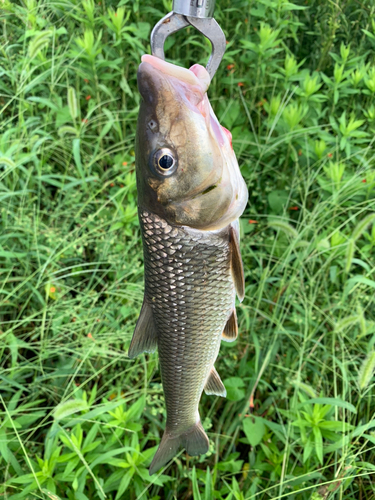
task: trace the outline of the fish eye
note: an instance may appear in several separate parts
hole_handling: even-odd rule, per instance
[[[163,170],[167,170],[173,167],[174,161],[173,157],[170,155],[166,154],[161,157],[158,162],[159,167]]]
[[[158,131],[158,125],[157,121],[156,121],[152,119],[148,122],[148,127],[149,127],[151,131],[156,132]]]
[[[160,174],[164,176],[170,176],[176,171],[177,167],[177,158],[175,152],[167,148],[161,148],[154,153],[153,158],[153,165],[155,170]]]

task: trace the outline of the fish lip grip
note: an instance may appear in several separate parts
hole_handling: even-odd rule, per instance
[[[151,45],[152,55],[164,60],[164,44],[167,37],[172,34],[190,25],[197,29],[201,33],[212,43],[212,51],[206,67],[211,79],[211,81],[219,66],[225,52],[226,46],[226,39],[222,30],[216,20],[212,17],[215,4],[215,0],[174,0],[173,3],[172,11],[162,18],[154,27],[151,34]]]

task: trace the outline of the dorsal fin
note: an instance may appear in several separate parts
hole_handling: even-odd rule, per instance
[[[153,319],[151,306],[144,299],[139,318],[138,319],[128,352],[128,357],[133,358],[144,352],[155,352],[157,345],[157,334]]]
[[[238,329],[237,320],[236,309],[234,308],[224,328],[224,330],[222,334],[222,339],[225,341],[230,342],[235,341],[238,335]]]
[[[239,300],[242,301],[244,297],[245,293],[244,271],[243,266],[239,245],[239,240],[238,235],[236,230],[231,226],[229,231],[230,237],[231,259],[231,269],[236,291]]]

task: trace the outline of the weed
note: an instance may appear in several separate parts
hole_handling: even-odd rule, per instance
[[[270,0],[220,0],[214,13],[229,39],[226,54],[208,94],[221,123],[231,129],[241,169],[249,188],[250,202],[241,222],[241,245],[246,275],[246,298],[238,308],[240,338],[229,346],[222,345],[217,367],[227,388],[227,400],[202,396],[202,418],[211,442],[207,456],[191,458],[183,452],[163,471],[150,477],[147,470],[164,428],[165,414],[156,354],[129,361],[126,354],[143,297],[143,262],[137,214],[134,163],[134,143],[139,98],[135,74],[142,54],[149,53],[150,28],[171,8],[170,2],[68,0],[45,2],[2,2],[0,68],[0,354],[0,494],[8,499],[49,498],[54,500],[187,498],[211,500],[256,499],[320,500],[373,498],[375,405],[373,393],[375,327],[374,288],[375,225],[374,220],[375,178],[373,144],[375,114],[374,3],[343,2]],[[192,28],[168,38],[165,49],[168,59],[185,67],[207,61],[211,47]]]

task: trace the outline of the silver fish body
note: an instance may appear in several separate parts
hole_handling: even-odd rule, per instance
[[[147,82],[139,84],[144,101],[138,124],[139,130],[137,146],[137,172],[139,217],[143,241],[145,276],[145,290],[144,301],[129,350],[129,357],[158,349],[167,416],[165,432],[150,468],[151,475],[173,458],[182,446],[191,456],[208,452],[209,442],[200,420],[199,403],[203,391],[225,397],[225,388],[214,366],[222,340],[233,341],[237,335],[237,322],[235,308],[236,292],[241,301],[244,295],[244,277],[238,237],[238,218],[247,202],[247,190],[239,171],[231,145],[213,120],[213,114],[206,96],[191,75],[182,74],[179,67],[177,76],[164,75],[170,68],[163,61],[162,73],[147,63],[139,74]],[[175,124],[184,117],[187,137],[194,131],[198,140],[205,133],[208,138],[196,145],[184,136],[184,127]],[[168,122],[168,106],[173,104],[172,117]],[[163,162],[155,167],[155,159],[164,158]],[[148,56],[148,60],[158,68],[160,61],[155,62]],[[215,171],[215,163],[220,171]]]
[[[172,227],[165,221],[150,213],[142,212],[140,216],[143,231],[145,267],[145,300],[150,304],[157,332],[157,341],[167,414],[166,432],[171,436],[178,436],[192,429],[199,421],[198,404],[205,385],[218,354],[224,326],[232,313],[234,305],[235,292],[230,270],[230,252],[228,227],[215,234],[194,230],[187,227]]]

